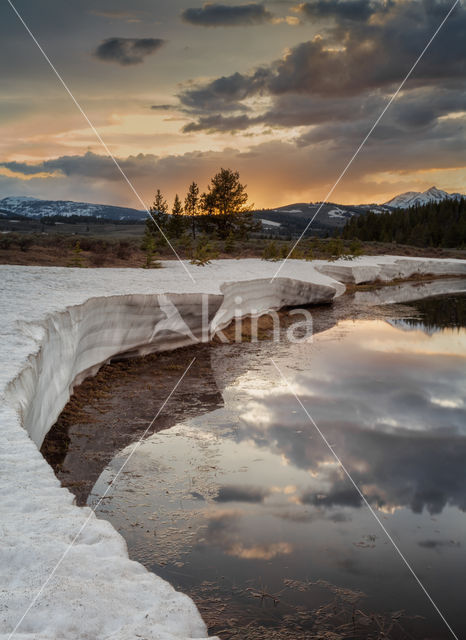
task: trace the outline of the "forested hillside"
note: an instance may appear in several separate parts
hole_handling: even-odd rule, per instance
[[[349,219],[341,235],[345,239],[357,238],[364,241],[396,242],[400,244],[405,244],[424,247],[466,247],[466,198],[435,202],[389,213],[370,213]]]

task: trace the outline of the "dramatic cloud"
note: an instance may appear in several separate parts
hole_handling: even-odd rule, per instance
[[[182,16],[183,20],[191,24],[208,27],[243,26],[262,24],[273,21],[273,15],[262,4],[252,3],[240,5],[225,5],[213,3],[207,3],[201,8],[189,8],[183,11]]]
[[[311,492],[305,492],[300,498],[301,504],[308,504],[319,507],[345,506],[356,507],[360,507],[362,504],[362,499],[352,486],[343,486],[339,487],[333,487],[331,493],[327,494],[321,494],[310,491]]]
[[[379,3],[362,0],[332,0],[328,2],[317,1],[300,5],[299,12],[314,15],[317,19],[333,17],[333,22],[312,39],[290,48],[281,59],[246,73],[236,73],[186,88],[179,96],[182,109],[199,119],[183,128],[185,132],[202,131],[235,131],[257,125],[289,127],[310,125],[332,120],[353,121],[359,118],[374,119],[381,112],[393,90],[406,74],[448,10],[444,2],[412,1]],[[398,101],[405,104],[405,124],[416,127],[433,122],[436,118],[463,110],[466,67],[463,42],[466,29],[466,10],[458,5],[445,27],[438,35]],[[268,98],[268,104],[264,109],[264,97]],[[432,94],[419,94],[424,89]],[[241,112],[253,115],[238,116]]]
[[[218,494],[215,499],[216,502],[236,502],[259,503],[263,502],[265,498],[269,495],[269,491],[261,487],[243,486],[230,486],[223,486],[219,488]]]
[[[296,8],[298,12],[311,19],[316,20],[331,18],[335,18],[340,20],[361,21],[367,21],[376,11],[380,11],[380,3],[367,0],[313,0],[315,1],[302,3]]]
[[[223,76],[205,85],[191,88],[185,90],[179,96],[181,102],[184,107],[194,112],[203,111],[228,110],[244,110],[248,108],[240,103],[250,96],[258,94],[266,85],[271,74],[269,70],[265,69],[259,69],[248,76],[237,73],[227,76]]]
[[[105,40],[96,48],[93,54],[96,58],[106,62],[112,62],[124,66],[139,64],[143,62],[146,57],[154,53],[164,45],[164,40],[156,38],[129,38],[113,37]]]
[[[283,141],[277,140],[251,145],[246,150],[224,146],[221,150],[197,151],[167,155],[141,154],[117,157],[120,164],[148,205],[152,202],[155,189],[159,186],[170,200],[194,180],[204,189],[212,176],[222,166],[238,169],[248,188],[251,201],[272,207],[322,198],[334,182],[337,172],[342,169],[367,130],[365,120],[347,124],[336,122],[313,127],[315,137],[320,130],[323,140],[312,139],[312,129],[300,137],[298,147],[295,140]],[[361,188],[367,201],[386,201],[396,193],[415,187],[422,191],[438,180],[431,171],[434,156],[436,170],[449,169],[448,180],[453,167],[464,167],[465,118],[447,118],[417,135],[414,129],[407,135],[401,128],[395,138],[387,138],[384,126],[370,140],[352,168],[350,177],[340,185],[338,196],[346,202],[361,202]],[[140,207],[109,156],[89,152],[81,155],[64,155],[36,162],[0,162],[0,170],[11,172],[10,177],[0,176],[0,193],[7,195],[30,195],[38,197],[72,199]],[[393,172],[399,177],[385,183],[376,175],[382,172]],[[446,183],[449,191],[461,190],[458,185]]]

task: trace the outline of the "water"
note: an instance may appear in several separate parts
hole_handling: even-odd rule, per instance
[[[452,637],[381,528],[343,472],[313,424],[317,424],[458,636],[466,635],[464,608],[466,556],[466,385],[466,297],[460,294],[416,303],[412,317],[342,321],[305,344],[268,344],[254,350],[240,347],[213,350],[211,367],[225,406],[185,421],[146,439],[132,457],[98,514],[110,520],[127,540],[130,556],[194,597],[212,631],[224,638],[374,638],[383,628],[389,637],[442,638]],[[129,447],[116,455],[94,486],[89,505],[101,495],[130,451]],[[297,393],[312,421],[293,396]]]

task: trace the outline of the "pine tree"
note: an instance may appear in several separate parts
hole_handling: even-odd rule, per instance
[[[262,254],[262,259],[269,261],[278,261],[280,258],[280,253],[275,240],[271,240],[265,247]]]
[[[344,252],[344,248],[343,241],[339,238],[331,238],[326,246],[326,252],[330,261],[334,261],[343,256]]]
[[[191,264],[199,266],[204,266],[210,264],[211,260],[216,258],[218,254],[212,245],[208,237],[206,236],[201,236],[198,241],[194,250],[191,260]]]
[[[70,261],[67,266],[69,267],[78,268],[82,268],[85,266],[81,257],[82,250],[79,241],[77,241],[73,249],[73,257]]]
[[[185,219],[183,215],[183,207],[180,198],[176,193],[171,215],[167,226],[167,230],[170,237],[179,238],[182,236],[186,228],[186,223]]]
[[[165,246],[166,242],[162,232],[166,231],[168,219],[168,205],[161,192],[158,188],[154,200],[154,201],[149,210],[150,214],[146,221],[146,229],[147,233],[153,236],[155,241],[155,246]]]
[[[234,253],[236,247],[235,242],[235,237],[232,231],[231,230],[224,244],[224,249],[225,253],[231,254]]]
[[[191,217],[191,226],[192,236],[194,240],[196,236],[196,228],[195,219],[199,212],[200,197],[199,196],[199,188],[197,184],[193,181],[189,187],[188,192],[185,199],[185,214]]]
[[[161,262],[156,259],[157,254],[156,249],[156,245],[154,236],[150,232],[145,239],[144,244],[144,248],[146,255],[145,263],[143,267],[149,269],[156,268],[160,268],[163,266]]]
[[[247,238],[250,232],[258,227],[253,220],[251,210],[253,205],[248,205],[248,196],[245,185],[241,184],[239,180],[239,172],[223,168],[212,178],[207,192],[202,195],[201,204],[203,211],[209,222],[214,224],[219,237],[224,240],[228,237],[229,233],[233,232],[236,237]]]
[[[350,244],[349,247],[350,254],[355,257],[359,256],[362,254],[363,250],[363,246],[359,239],[353,239]]]
[[[466,241],[466,201],[463,197],[459,199],[447,199],[437,203],[433,202],[420,206],[415,206],[405,210],[398,210],[375,215],[371,212],[351,219],[343,229],[342,237],[346,239],[358,238],[363,241],[371,241],[394,242],[401,244],[410,244],[423,247],[463,247]]]

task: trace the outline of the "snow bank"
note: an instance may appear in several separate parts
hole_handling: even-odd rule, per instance
[[[425,276],[466,275],[466,260],[444,260],[425,258],[402,258],[394,256],[363,256],[352,260],[345,260],[341,259],[334,262],[315,261],[315,268],[320,272],[344,283],[360,284],[379,281],[386,282],[397,279],[406,279],[416,276]]]
[[[292,305],[330,302],[346,288],[331,275],[354,282],[420,272],[466,274],[466,262],[409,260],[385,257],[360,259],[349,263],[288,261],[277,279],[271,281],[278,265],[257,260],[221,260],[203,268],[191,268],[197,283],[191,282],[178,262],[167,262],[164,269],[151,271],[122,269],[75,269],[1,266],[2,300],[0,391],[0,516],[2,539],[0,566],[1,577],[0,638],[6,640],[58,561],[78,534],[77,540],[13,637],[18,640],[98,640],[133,640],[139,636],[149,640],[169,640],[207,637],[206,627],[190,598],[175,591],[169,584],[128,558],[125,542],[109,523],[97,519],[88,508],[75,507],[72,494],[62,487],[37,448],[67,402],[74,385],[117,354],[141,354],[183,345],[209,337],[201,332],[202,318],[207,315],[211,328],[222,328],[234,317]]]
[[[2,302],[0,393],[2,401],[0,412],[0,520],[2,524],[0,638],[7,638],[66,549],[89,517],[82,533],[14,636],[19,640],[92,639],[133,640],[137,637],[161,640],[207,637],[207,630],[194,604],[188,597],[175,591],[168,583],[128,559],[125,542],[109,523],[97,519],[89,509],[75,507],[72,494],[62,488],[37,448],[67,402],[74,385],[117,354],[139,354],[176,347],[209,338],[201,333],[203,317],[216,327],[225,326],[234,316],[288,305],[330,301],[345,288],[305,263],[290,262],[275,281],[270,281],[278,266],[257,260],[221,261],[203,268],[192,268],[197,283],[192,283],[178,263],[169,261],[164,269],[151,271],[119,269],[74,269],[1,266]]]

